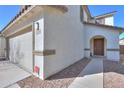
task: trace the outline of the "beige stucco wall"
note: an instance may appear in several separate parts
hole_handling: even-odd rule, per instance
[[[114,23],[114,17],[113,16],[105,18],[105,24],[108,25],[112,25],[113,27]]]
[[[42,14],[42,18],[41,18],[38,20],[34,22],[34,50],[32,51],[37,51],[42,52],[44,49],[44,18]],[[39,77],[39,78],[44,79],[44,56],[34,55],[34,66],[35,66],[39,67],[39,73],[35,73],[33,74]],[[37,30],[37,21],[39,24],[39,30]]]
[[[3,57],[1,58],[6,57],[6,42],[5,37],[4,37],[0,35],[0,57]]]
[[[88,15],[84,9],[83,10],[83,20],[87,22],[88,20],[89,22],[88,18]]]
[[[44,48],[47,49],[55,49],[56,53],[55,55],[51,55],[47,56],[44,57],[44,68],[45,78],[61,70],[77,61],[83,58],[84,56],[84,51],[83,30],[83,25],[80,20],[80,6],[68,6],[68,12],[62,14],[57,12],[51,13],[46,11],[45,14],[45,25],[44,42]]]
[[[84,30],[85,34],[84,38],[85,40],[85,45],[84,43],[85,47],[86,48],[90,49],[90,39],[93,37],[100,35],[104,37],[105,37],[105,38],[107,41],[107,46],[106,44],[107,48],[105,49],[119,49],[119,32],[117,30],[113,30],[108,28],[101,27],[92,25],[84,25],[85,29],[84,27],[85,32]],[[106,51],[106,55],[104,55],[108,58],[107,59],[119,61],[120,57],[120,55],[119,51]],[[90,57],[90,51],[85,51],[85,55],[86,57]]]

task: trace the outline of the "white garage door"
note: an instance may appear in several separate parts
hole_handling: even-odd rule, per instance
[[[32,32],[28,32],[28,33],[23,34],[9,39],[9,48],[10,46],[9,57],[11,62],[17,63],[21,66],[27,70],[31,72],[33,71],[33,67],[32,54]]]

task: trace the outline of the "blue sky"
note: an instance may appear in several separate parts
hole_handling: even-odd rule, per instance
[[[114,17],[114,25],[116,26],[123,27],[124,29],[124,6],[120,5],[121,6],[117,5],[90,5],[88,6],[90,11],[93,17],[94,16],[102,14],[113,11],[117,11],[117,12]],[[124,33],[120,35],[120,38],[124,38]]]
[[[124,6],[114,5],[90,5],[88,6],[90,11],[92,15],[92,16],[96,16],[102,14],[113,11],[119,11],[115,14],[114,19],[114,24],[115,26],[124,27]],[[18,5],[0,5],[0,30],[2,30],[12,19],[19,11],[20,10],[20,6]],[[120,38],[123,38],[124,36],[124,32],[121,36],[120,34]]]
[[[20,6],[18,5],[0,5],[0,32],[12,19],[12,17],[13,19],[18,12],[19,12],[20,8]]]

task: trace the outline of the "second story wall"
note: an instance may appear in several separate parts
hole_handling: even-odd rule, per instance
[[[6,57],[6,42],[5,37],[3,37],[0,33],[0,59],[2,57]]]
[[[105,24],[108,25],[112,25],[113,27],[114,23],[114,17],[113,16],[105,18]]]
[[[108,17],[96,19],[95,18],[91,20],[95,20],[93,21],[89,21],[92,23],[96,23],[101,24],[114,26],[114,18],[115,17],[112,16]]]
[[[87,6],[83,6],[83,10],[82,15],[83,13],[82,18],[83,16],[83,21],[93,23],[100,24],[109,25],[113,26],[114,24],[114,12],[112,13],[108,13],[101,15],[93,17],[91,15],[89,10]]]
[[[84,21],[88,21],[88,16],[85,10],[83,10],[83,19]]]

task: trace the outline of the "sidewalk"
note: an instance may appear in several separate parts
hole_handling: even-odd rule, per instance
[[[8,87],[13,84],[16,83],[16,82],[28,77],[32,75],[31,74],[20,68],[14,64],[10,63],[12,62],[6,61],[0,61],[0,88]]]
[[[103,88],[103,58],[92,58],[91,62],[89,63],[79,75],[72,83],[69,87],[70,88]]]
[[[12,85],[11,85],[8,87],[6,88],[20,88],[20,86],[16,83]]]

